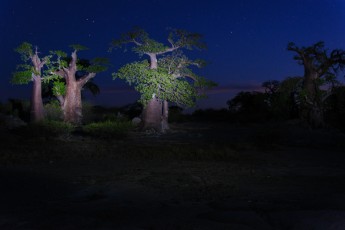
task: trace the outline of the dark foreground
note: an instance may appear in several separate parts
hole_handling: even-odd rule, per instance
[[[0,229],[178,229],[185,229],[286,230],[290,229],[345,230],[345,135],[333,130],[322,130],[314,131],[298,127],[292,124],[249,125],[209,124],[180,124],[174,126],[174,132],[162,136],[134,133],[124,140],[97,140],[81,136],[67,136],[56,138],[43,138],[27,137],[2,130],[1,136],[2,142],[0,174]]]

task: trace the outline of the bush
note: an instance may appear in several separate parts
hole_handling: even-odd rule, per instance
[[[85,125],[83,129],[87,134],[97,138],[110,139],[115,138],[120,139],[126,137],[128,133],[132,128],[133,127],[130,121],[112,121],[108,120],[103,122],[93,123],[86,125]]]
[[[94,111],[94,106],[91,104],[87,102],[83,102],[82,105],[83,122],[84,124],[88,124],[94,122],[96,119],[96,115]]]
[[[47,139],[56,137],[69,134],[76,128],[71,124],[59,121],[46,120],[41,122],[36,123],[32,123],[24,127],[18,128],[14,130],[14,132],[22,136],[34,138],[45,138]]]
[[[42,122],[42,124],[43,128],[47,130],[47,132],[49,132],[54,135],[68,134],[72,132],[75,128],[74,125],[73,125],[69,123],[58,121],[47,121],[49,120]]]
[[[52,121],[62,121],[63,119],[63,113],[61,108],[58,102],[57,101],[53,101],[49,103],[44,105],[45,112],[46,118],[47,120]]]

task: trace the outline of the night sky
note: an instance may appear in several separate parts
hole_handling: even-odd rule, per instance
[[[196,108],[217,108],[226,107],[226,101],[240,91],[258,90],[263,81],[272,79],[281,80],[289,76],[303,76],[303,68],[293,60],[293,53],[286,51],[287,43],[293,41],[299,46],[307,46],[322,40],[329,49],[345,49],[345,0],[252,0],[230,1],[221,0],[201,1],[177,0],[173,1],[153,0],[80,1],[76,0],[45,1],[41,0],[0,0],[0,74],[0,101],[5,102],[9,98],[30,98],[31,86],[10,85],[11,73],[15,71],[15,67],[20,61],[19,55],[12,50],[25,40],[38,47],[43,56],[50,50],[63,50],[70,53],[69,45],[79,43],[91,49],[79,52],[79,58],[109,57],[112,65],[108,71],[97,75],[95,79],[101,90],[101,94],[95,97],[88,95],[87,98],[90,103],[111,106],[119,106],[134,102],[139,98],[138,94],[120,80],[113,81],[111,74],[128,62],[140,60],[136,54],[119,50],[108,53],[109,43],[134,26],[142,27],[155,39],[165,43],[169,28],[179,28],[203,34],[208,46],[208,50],[188,52],[194,58],[204,58],[210,65],[198,71],[199,74],[217,82],[219,86],[208,92],[209,98],[201,100]],[[339,75],[339,80],[344,80],[343,75]]]

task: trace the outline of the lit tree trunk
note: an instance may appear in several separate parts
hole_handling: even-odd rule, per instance
[[[70,123],[78,125],[80,125],[82,121],[82,110],[81,93],[81,89],[79,84],[74,80],[69,80],[66,85],[66,94],[64,100],[63,109],[64,117],[64,121]]]
[[[151,129],[153,129],[159,132],[163,132],[161,123],[162,117],[162,101],[155,97],[151,99],[145,107],[143,111],[143,114],[144,130]]]
[[[30,118],[32,122],[38,122],[44,119],[44,112],[42,96],[42,88],[41,77],[39,76],[35,76],[33,73],[33,88],[31,100],[31,105]]]
[[[148,102],[144,109],[142,114],[143,122],[144,124],[143,129],[153,129],[157,131],[157,132],[161,132],[163,133],[167,131],[169,129],[167,117],[168,112],[168,108],[165,108],[165,104],[167,107],[167,102],[160,99],[155,95],[152,95],[152,99]],[[150,61],[150,69],[157,69],[158,65],[157,64],[157,54],[153,53],[149,53]]]
[[[64,69],[55,73],[61,75],[66,79],[66,93],[64,98],[59,100],[62,104],[62,108],[64,116],[64,121],[72,124],[79,125],[82,123],[82,106],[81,91],[83,87],[91,78],[95,77],[96,73],[89,73],[77,80],[75,76],[77,69],[77,55],[75,50],[72,54],[72,59],[69,65],[69,69]]]
[[[36,73],[32,73],[33,87],[32,95],[31,100],[31,105],[30,118],[32,122],[38,122],[44,119],[44,112],[42,96],[42,87],[41,70],[45,64],[46,63],[45,61],[41,61],[38,55],[37,48],[35,54],[31,56],[31,61],[34,67]]]

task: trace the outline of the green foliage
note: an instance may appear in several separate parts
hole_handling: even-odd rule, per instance
[[[194,48],[200,49],[204,49],[206,48],[206,44],[202,41],[203,36],[201,34],[195,33],[190,32],[185,30],[179,29],[175,29],[170,32],[168,40],[176,47],[183,47],[188,49],[191,50]]]
[[[66,92],[66,82],[64,78],[64,69],[68,68],[69,64],[72,60],[72,58],[67,56],[65,52],[58,50],[56,51],[50,51],[51,55],[55,58],[49,62],[48,67],[45,72],[45,77],[42,79],[44,83],[48,83],[51,87],[51,93],[55,96],[64,96]],[[75,76],[77,80],[85,76],[90,73],[96,73],[104,71],[108,68],[109,61],[107,58],[103,58],[95,58],[91,61],[87,59],[77,59],[77,72]],[[91,80],[87,81],[83,88],[90,90],[92,94],[96,95],[100,92],[99,87],[91,81]],[[87,48],[79,45],[72,45],[71,47],[75,49],[75,51],[88,49]]]
[[[165,70],[160,68],[157,70],[148,68],[148,61],[143,61],[141,62],[136,62],[128,64],[121,68],[117,73],[113,74],[114,79],[118,78],[123,79],[130,85],[134,85],[134,87],[141,95],[140,102],[145,105],[152,97],[154,95],[163,100],[169,100],[169,101],[184,105],[191,106],[194,104],[193,98],[196,98],[197,93],[193,86],[187,82],[176,78],[168,74]]]
[[[42,133],[50,134],[53,136],[58,135],[69,134],[73,131],[75,127],[72,125],[68,123],[60,121],[48,120],[46,120],[41,123],[34,125],[34,128],[40,128],[44,129],[44,132]]]
[[[93,64],[96,65],[110,65],[110,62],[108,58],[102,57],[97,57],[91,60],[92,65]]]
[[[139,54],[150,53],[157,53],[165,51],[165,50],[169,48],[162,43],[156,41],[152,39],[147,38],[144,42],[143,45],[134,47],[133,50],[134,51]]]
[[[44,105],[45,117],[46,120],[51,121],[62,121],[63,119],[63,113],[60,104],[56,101],[54,100],[49,103]]]
[[[63,51],[59,50],[54,50],[56,51],[50,51],[50,52],[51,55],[55,55],[62,58],[66,58],[67,57],[67,53]]]
[[[78,59],[77,62],[77,68],[79,72],[82,71],[89,73],[97,73],[105,71],[108,69],[109,62],[107,58],[104,58],[98,57],[91,60],[92,61],[85,59]]]
[[[21,58],[24,63],[25,64],[20,64],[16,66],[17,71],[12,74],[11,83],[14,84],[28,84],[31,80],[32,82],[32,73],[36,74],[32,65],[27,63],[30,63],[31,58],[33,55],[33,49],[31,44],[26,42],[23,42],[22,44],[15,49],[15,51],[21,55]]]
[[[121,38],[113,41],[111,48],[118,48],[128,43],[134,43],[134,52],[151,55],[152,54],[161,55],[166,54],[162,58],[158,59],[157,68],[152,70],[148,61],[134,62],[121,67],[117,72],[113,74],[113,79],[119,78],[126,81],[129,85],[133,85],[135,89],[141,94],[140,102],[145,106],[151,98],[157,98],[161,100],[166,100],[175,103],[180,106],[194,106],[196,99],[206,96],[204,89],[215,86],[215,83],[197,75],[192,69],[192,65],[199,68],[207,64],[202,60],[190,60],[178,49],[185,48],[189,49],[196,48],[205,48],[205,44],[201,40],[202,36],[200,34],[192,33],[182,30],[172,30],[169,35],[168,40],[171,46],[167,46],[152,39],[149,36],[145,31],[139,28],[134,28],[132,31],[122,34]]]
[[[68,47],[70,47],[77,51],[89,50],[88,49],[88,48],[79,44],[73,44]]]
[[[202,49],[206,48],[206,44],[202,40],[202,34],[194,33],[179,29],[174,29],[169,33],[168,40],[171,46],[164,45],[164,44],[150,38],[148,33],[141,28],[135,27],[131,31],[122,34],[120,38],[113,40],[111,44],[110,51],[115,48],[120,48],[124,45],[129,43],[133,43],[136,45],[133,49],[133,51],[141,55],[143,54],[154,53],[158,54],[166,51],[170,48],[182,48],[191,49],[195,48]]]
[[[100,65],[89,65],[91,66],[87,66],[89,67],[82,69],[90,73],[97,73],[106,71],[108,68],[106,66]]]
[[[28,84],[32,79],[32,71],[30,70],[23,70],[25,71],[20,71],[14,72],[12,77],[11,82],[13,84]]]
[[[133,29],[126,33],[121,34],[121,35],[119,39],[115,39],[111,42],[111,46],[109,50],[110,51],[117,48],[121,48],[126,44],[134,42],[137,46],[133,48],[133,52],[134,51],[138,53],[153,52],[160,52],[164,50],[164,45],[149,38],[149,36],[147,32],[142,29],[138,27],[134,27]]]
[[[22,61],[25,63],[16,66],[17,71],[12,74],[12,77],[11,82],[14,84],[27,84],[31,81],[33,80],[32,75],[39,76],[42,80],[41,72],[37,70],[36,69],[34,65],[35,61],[33,60],[40,60],[42,65],[44,63],[45,65],[50,64],[50,56],[43,57],[41,60],[38,56],[37,52],[34,54],[31,43],[23,42],[20,46],[15,49],[15,51],[19,53],[21,55]],[[37,68],[43,68],[45,67],[42,66],[38,67]]]
[[[133,85],[135,89],[141,94],[140,102],[145,105],[154,95],[158,98],[163,100],[167,100],[181,106],[187,106],[189,107],[194,106],[196,99],[201,98],[205,96],[203,89],[207,89],[216,85],[217,84],[197,75],[193,72],[190,66],[198,64],[190,60],[180,52],[168,55],[159,60],[157,69],[150,69],[148,61],[134,62],[126,65],[119,69],[118,72],[113,74],[113,79],[119,78],[125,80],[129,85]]]
[[[61,81],[62,79],[62,77],[53,73],[51,73],[51,70],[48,70],[44,71],[44,77],[42,78],[42,82],[46,84],[48,84],[52,82],[54,83],[56,81]]]
[[[33,49],[32,44],[31,44],[27,42],[24,42],[16,48],[15,51],[16,52],[20,54],[23,61],[25,62],[29,60],[30,60],[30,59],[33,55]]]
[[[52,91],[54,96],[62,96],[66,94],[66,86],[64,81],[54,81],[53,84]]]
[[[119,139],[124,138],[126,137],[128,133],[133,127],[130,121],[103,121],[105,122],[92,123],[84,126],[83,129],[86,133],[92,136],[97,138],[108,139]]]

